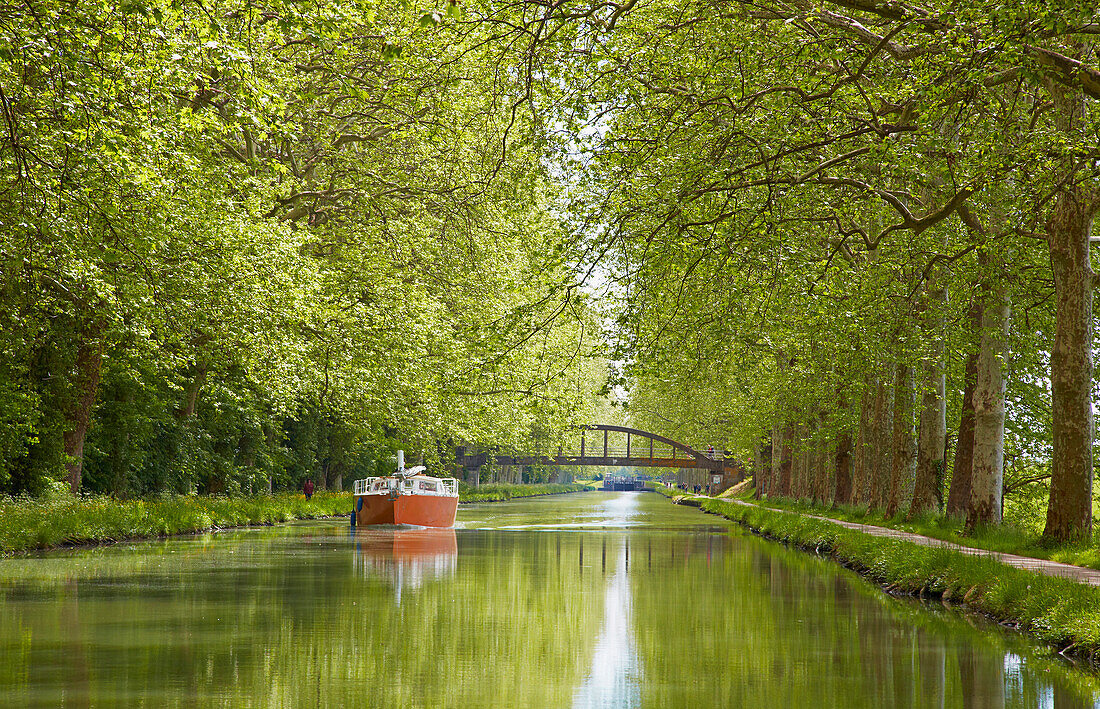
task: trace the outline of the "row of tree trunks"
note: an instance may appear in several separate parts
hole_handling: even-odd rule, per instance
[[[831,479],[831,500],[836,504],[857,504],[911,517],[941,508],[946,449],[946,399],[943,337],[945,290],[929,290],[929,314],[923,325],[932,347],[920,365],[919,388],[909,366],[901,363],[868,376],[863,389],[857,430],[841,432],[833,443],[831,464],[823,466],[827,453],[818,442],[811,444],[809,426],[779,421],[772,427],[770,464],[758,463],[759,493],[827,501],[826,478]],[[1089,241],[1093,219],[1100,204],[1100,194],[1071,183],[1060,189],[1046,225],[1056,292],[1056,335],[1051,357],[1053,404],[1053,447],[1051,492],[1044,535],[1055,542],[1090,538],[1092,521],[1092,287],[1094,276],[1089,263]],[[972,304],[970,322],[977,350],[967,354],[962,407],[946,514],[965,518],[968,528],[1002,521],[1003,489],[1005,402],[1004,366],[1011,305],[1005,284],[997,277]],[[914,411],[919,396],[919,423],[914,431]],[[981,238],[987,236],[979,223],[974,229]]]
[[[811,436],[786,423],[777,423],[772,429],[770,466],[757,468],[763,494],[804,497],[827,502],[826,479],[831,480],[831,497],[834,504],[862,504],[895,515],[907,510],[910,517],[940,508],[946,452],[946,413],[942,305],[947,295],[941,291],[928,294],[937,302],[934,319],[925,324],[934,346],[922,364],[920,388],[913,382],[913,370],[906,365],[895,365],[892,378],[873,373],[865,380],[854,444],[851,430],[841,432],[833,444],[831,464],[823,465],[828,452],[819,444],[806,443]],[[1093,277],[1088,253],[1092,221],[1100,204],[1100,195],[1072,185],[1060,191],[1047,225],[1056,296],[1056,336],[1051,358],[1054,456],[1045,537],[1057,542],[1088,538],[1092,530],[1092,291]],[[978,348],[966,356],[964,389],[953,472],[945,510],[949,516],[966,518],[967,528],[1000,522],[1003,514],[1003,483],[1005,404],[1004,368],[1011,304],[1005,285],[996,279],[972,305],[970,323]],[[919,425],[914,431],[912,414],[920,391]]]

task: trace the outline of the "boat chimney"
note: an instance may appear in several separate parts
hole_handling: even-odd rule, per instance
[[[397,450],[397,473],[403,473],[405,469],[404,456],[404,450]]]

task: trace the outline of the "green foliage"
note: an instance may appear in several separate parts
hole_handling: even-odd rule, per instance
[[[598,375],[593,314],[575,288],[561,228],[551,211],[557,188],[542,161],[542,144],[530,114],[503,109],[525,93],[517,78],[499,70],[483,30],[457,27],[458,6],[418,14],[404,2],[342,7],[281,2],[259,9],[233,2],[193,5],[156,1],[138,4],[51,3],[15,11],[0,30],[7,138],[0,145],[0,326],[0,491],[41,494],[67,478],[65,466],[83,463],[83,489],[125,497],[165,491],[246,494],[272,486],[296,488],[307,475],[326,485],[377,467],[400,446],[434,466],[447,462],[451,441],[516,443],[549,438],[586,415]],[[80,397],[90,379],[95,401],[89,412]]]

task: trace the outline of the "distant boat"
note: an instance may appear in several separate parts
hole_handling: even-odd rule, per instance
[[[377,525],[411,525],[448,528],[454,526],[458,501],[458,481],[454,478],[437,478],[420,474],[426,467],[418,466],[408,469],[404,468],[404,451],[398,451],[398,468],[394,475],[382,477],[370,477],[356,481],[354,489],[356,526]]]

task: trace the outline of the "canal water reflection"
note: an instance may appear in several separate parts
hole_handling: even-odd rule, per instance
[[[1049,653],[989,624],[934,606],[890,597],[835,564],[743,534],[722,520],[671,504],[655,494],[602,492],[462,507],[456,530],[348,529],[342,521],[313,522],[0,561],[0,707],[114,706],[269,707],[994,707],[998,709],[1100,707],[1097,679],[1049,659]]]

